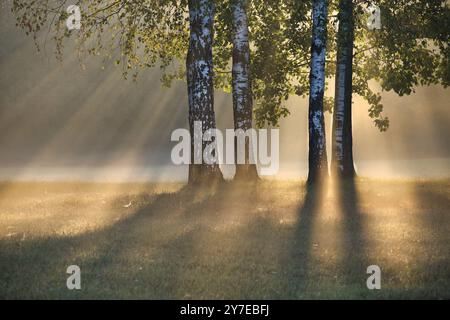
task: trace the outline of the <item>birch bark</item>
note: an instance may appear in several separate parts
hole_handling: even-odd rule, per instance
[[[326,150],[326,141],[323,108],[323,103],[325,84],[325,64],[327,36],[327,0],[313,0],[312,18],[313,22],[311,54],[310,79],[309,114],[309,166],[308,183],[314,183],[328,176],[328,166]]]
[[[251,85],[249,33],[247,12],[248,0],[232,0],[233,37],[232,83],[233,110],[235,130],[243,130],[244,132],[252,128],[253,104],[252,90]],[[255,164],[249,164],[249,157],[251,151],[252,153],[250,142],[246,137],[245,146],[245,164],[236,164],[236,172],[235,179],[248,180],[257,179],[258,176]],[[237,141],[235,141],[235,153],[237,161]]]
[[[201,121],[202,125],[202,134],[208,130],[216,128],[214,106],[213,65],[212,47],[213,41],[214,5],[213,0],[189,0],[188,4],[189,8],[189,15],[190,33],[189,48],[186,60],[187,80],[189,107],[189,124],[191,136],[191,163],[189,167],[189,184],[193,184],[223,179],[218,163],[209,164],[201,163],[195,163],[197,159],[203,159],[203,152],[208,142],[202,142],[202,146],[195,146],[194,141],[198,133],[193,124],[197,121]]]
[[[332,171],[334,175],[343,178],[353,178],[355,175],[353,160],[352,139],[352,94],[353,90],[352,86],[353,60],[354,28],[353,5],[352,0],[340,0],[339,5],[339,25],[337,37],[337,57],[335,87],[335,101],[333,119],[332,142]]]

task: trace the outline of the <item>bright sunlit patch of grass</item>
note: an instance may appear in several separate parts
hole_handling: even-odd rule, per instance
[[[333,185],[322,191],[308,190],[303,182],[289,181],[262,181],[256,184],[241,184],[229,183],[210,189],[190,189],[178,184],[140,184],[24,183],[3,184],[0,188],[0,297],[5,298],[237,298],[295,299],[300,298],[450,298],[450,274],[450,217],[448,213],[450,198],[450,181],[380,181],[360,179],[340,186]],[[72,264],[80,265],[82,272],[82,291],[70,291],[65,288],[66,268]],[[369,291],[366,287],[366,267],[373,263],[382,268],[382,291]]]
[[[151,202],[151,197],[163,192],[176,191],[183,187],[179,184],[149,185],[150,184],[78,183],[33,183],[22,182],[18,183],[0,183],[0,238],[16,238],[20,236],[25,238],[48,237],[59,235],[73,236],[100,229],[118,222],[138,210],[139,206]]]

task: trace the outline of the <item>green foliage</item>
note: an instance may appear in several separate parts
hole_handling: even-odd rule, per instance
[[[155,0],[135,1],[117,0],[97,1],[79,0],[74,3],[57,0],[13,0],[11,9],[17,18],[17,25],[23,28],[27,34],[32,34],[37,43],[38,35],[48,26],[56,45],[56,54],[58,58],[62,59],[65,42],[68,38],[75,39],[80,60],[84,58],[86,54],[104,57],[104,63],[110,60],[121,66],[125,77],[131,73],[135,78],[141,67],[152,67],[159,63],[161,68],[165,69],[172,65],[175,59],[183,57],[187,49],[187,41],[188,29],[186,21],[186,0]],[[65,11],[70,3],[79,6],[82,14],[81,29],[69,31],[65,25],[69,14]]]
[[[125,77],[132,73],[134,80],[140,69],[159,65],[163,72],[162,81],[167,87],[176,79],[185,79],[184,61],[188,47],[189,27],[188,23],[187,0],[151,0],[137,1],[115,0],[79,0],[74,3],[82,9],[82,30],[68,31],[65,25],[68,16],[66,9],[69,3],[58,0],[13,0],[11,9],[17,18],[17,24],[33,37],[39,49],[38,35],[44,31],[52,34],[56,44],[56,56],[62,58],[66,38],[75,38],[80,59],[87,54],[103,57],[104,64],[110,60],[121,67]],[[436,84],[448,86],[450,81],[449,48],[450,13],[446,0],[427,1],[423,0],[408,1],[404,0],[363,0],[355,3],[355,41],[353,85],[354,93],[364,98],[369,104],[369,116],[373,118],[376,126],[382,131],[388,129],[389,121],[384,115],[380,92],[376,92],[368,85],[372,81],[378,82],[382,90],[395,92],[401,96],[411,94],[416,86]],[[258,126],[270,125],[276,126],[281,118],[290,114],[284,103],[292,95],[306,97],[309,90],[309,70],[311,35],[310,1],[286,0],[249,0],[248,12],[250,33],[252,86],[255,104],[254,117]],[[215,41],[214,46],[215,88],[231,92],[232,30],[231,0],[216,0]],[[337,10],[337,0],[330,1],[326,74],[329,81],[335,75],[336,45],[335,17]],[[363,8],[371,3],[379,5],[382,12],[382,29],[370,31],[366,28],[367,14]],[[332,98],[325,97],[325,110],[332,111]]]
[[[253,94],[255,99],[255,116],[256,124],[260,127],[266,125],[277,126],[280,118],[287,116],[289,112],[284,103],[296,90],[295,84],[296,76],[300,71],[299,67],[306,55],[295,52],[296,48],[288,35],[292,35],[291,16],[293,12],[295,2],[279,0],[264,1],[264,0],[254,1],[250,14],[252,18],[251,23],[252,45],[254,49],[252,53]]]
[[[306,97],[309,79],[307,70],[308,64],[309,45],[303,39],[310,39],[309,23],[306,14],[309,2],[289,0],[249,0],[248,12],[250,35],[252,92],[254,101],[254,115],[257,126],[262,127],[266,125],[277,126],[280,118],[287,116],[289,112],[285,105],[286,100],[294,93]],[[215,69],[215,82],[216,88],[231,92],[232,42],[232,19],[231,4],[233,0],[216,1],[217,13],[215,31],[214,59]],[[295,17],[301,17],[303,21],[298,21]]]
[[[382,115],[383,107],[380,94],[372,91],[369,87],[369,82],[374,79],[384,91],[393,91],[401,96],[412,94],[417,86],[436,84],[448,86],[448,63],[449,59],[448,44],[448,34],[450,18],[448,5],[445,0],[433,1],[418,0],[414,1],[383,0],[381,1],[366,1],[356,8],[356,31],[354,65],[354,92],[363,97],[369,104],[369,116],[374,119],[375,125],[382,131],[388,130],[389,122],[388,118]],[[381,7],[382,29],[369,31],[365,25],[367,15],[363,9],[366,3],[375,3]]]

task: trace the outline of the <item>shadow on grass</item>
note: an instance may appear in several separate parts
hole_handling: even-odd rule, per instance
[[[145,298],[167,298],[175,296],[178,284],[178,275],[184,271],[183,261],[188,257],[193,245],[193,238],[198,225],[192,224],[190,214],[201,213],[207,211],[199,209],[209,205],[214,197],[214,192],[185,187],[178,192],[157,195],[150,203],[123,220],[104,229],[72,237],[56,237],[19,242],[5,241],[0,244],[0,297],[9,299],[22,298],[128,298],[136,297]],[[79,265],[81,269],[83,291],[69,291],[66,287],[66,268],[70,265]],[[171,263],[177,260],[180,263]],[[153,296],[148,296],[149,291]]]
[[[414,262],[413,270],[417,275],[417,279],[416,286],[425,289],[419,290],[418,297],[428,297],[440,299],[450,299],[450,225],[449,221],[450,195],[450,182],[445,182],[437,181],[426,183],[416,182],[414,189],[414,196],[416,201],[417,211],[412,218],[415,224],[419,227],[422,232],[414,241],[415,253],[417,257]],[[430,244],[434,245],[430,248]]]
[[[270,214],[259,219],[255,214],[260,197],[258,183],[225,183],[220,185],[201,188],[186,187],[175,193],[160,194],[147,201],[148,203],[127,218],[103,229],[71,237],[56,237],[19,242],[10,241],[0,242],[0,297],[5,298],[82,298],[86,299],[109,298],[181,299],[270,297],[271,288],[265,289],[264,283],[268,278],[269,270],[276,270],[273,256],[280,253],[270,247],[279,244],[278,234],[274,234]],[[69,291],[66,287],[66,270],[69,265],[80,265],[82,276],[82,291]]]
[[[360,201],[356,183],[358,178],[334,181],[334,190],[336,197],[338,211],[341,215],[341,229],[342,245],[341,270],[340,272],[343,276],[343,286],[342,290],[351,296],[354,294],[361,298],[366,294],[370,294],[367,288],[366,281],[369,275],[366,273],[367,267],[375,263],[369,263],[368,258],[368,249],[365,235],[364,226],[366,222],[365,214],[360,207]]]
[[[362,190],[360,195],[358,182],[350,181],[335,186],[334,199],[327,198],[325,189],[303,185],[242,184],[226,183],[215,188],[192,189],[186,187],[177,192],[144,197],[143,205],[127,218],[103,229],[75,236],[40,239],[0,241],[0,298],[63,298],[204,299],[244,299],[355,298],[396,297],[448,297],[449,257],[448,191],[424,187],[417,187],[416,198],[423,208],[412,215],[390,210],[383,211],[381,217],[366,214],[362,208],[368,208],[366,201],[370,199],[369,205],[377,205],[378,201],[387,201],[387,208],[391,208],[397,197],[388,189],[387,196],[375,197],[369,184],[369,192]],[[369,230],[387,226],[393,229],[407,227],[406,217],[424,230],[418,234],[413,227],[411,236],[421,242],[412,244],[401,236],[378,240],[378,234],[368,234]],[[380,266],[383,272],[381,293],[370,292],[366,287],[366,267],[379,263],[378,257],[367,251],[374,247],[383,259]],[[421,272],[417,276],[408,271],[397,270],[385,248],[419,259],[413,261],[413,267]],[[82,291],[70,291],[66,289],[67,267],[73,264],[80,265],[82,274]],[[415,294],[405,291],[405,285],[409,285]],[[377,187],[388,188],[385,184],[376,184]]]
[[[292,233],[292,237],[283,266],[286,270],[283,281],[287,292],[280,298],[322,298],[345,297],[363,297],[367,292],[366,284],[367,274],[366,247],[363,228],[364,222],[364,213],[360,210],[358,193],[354,180],[317,185],[306,185],[304,199],[299,211],[299,219]],[[328,193],[330,189],[335,197],[329,198]],[[334,256],[339,261],[334,261]]]
[[[294,227],[288,249],[281,267],[285,269],[281,280],[285,291],[280,298],[303,298],[308,291],[311,283],[310,276],[314,264],[312,255],[313,245],[313,231],[316,220],[324,198],[325,186],[318,184],[305,184],[303,191],[305,195],[302,204],[298,210],[298,220]]]

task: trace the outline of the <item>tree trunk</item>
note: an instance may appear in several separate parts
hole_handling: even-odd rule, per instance
[[[309,113],[309,166],[308,183],[314,183],[326,178],[328,175],[328,166],[326,150],[326,141],[323,108],[323,103],[325,83],[325,66],[327,35],[327,0],[312,0],[313,8],[312,15],[313,23],[311,53],[310,82]]]
[[[244,132],[252,128],[253,104],[250,69],[250,57],[249,36],[247,12],[248,0],[232,0],[233,28],[233,48],[232,71],[232,87],[234,124],[235,130],[243,130]],[[250,164],[249,157],[251,151],[248,137],[246,138],[245,145],[245,164],[237,164],[237,142],[235,139],[235,150],[236,170],[235,179],[244,180],[254,180],[258,178],[257,170],[255,164]]]
[[[202,122],[202,132],[216,128],[214,106],[213,65],[212,53],[213,35],[214,11],[214,4],[213,0],[188,0],[189,10],[190,33],[189,48],[186,61],[187,79],[189,106],[189,122],[191,137],[191,163],[189,169],[189,184],[206,183],[216,180],[224,179],[217,163],[209,164],[205,164],[203,160],[203,152],[205,148],[210,142],[203,141],[200,146],[195,147],[194,143],[195,135],[194,124],[197,120]],[[200,164],[198,160],[201,159]]]
[[[342,178],[353,178],[355,175],[353,160],[352,141],[352,74],[354,35],[354,28],[353,5],[352,0],[340,0],[339,7],[339,27],[337,37],[337,56],[335,86],[335,101],[333,117],[332,146],[332,171],[335,176]]]

